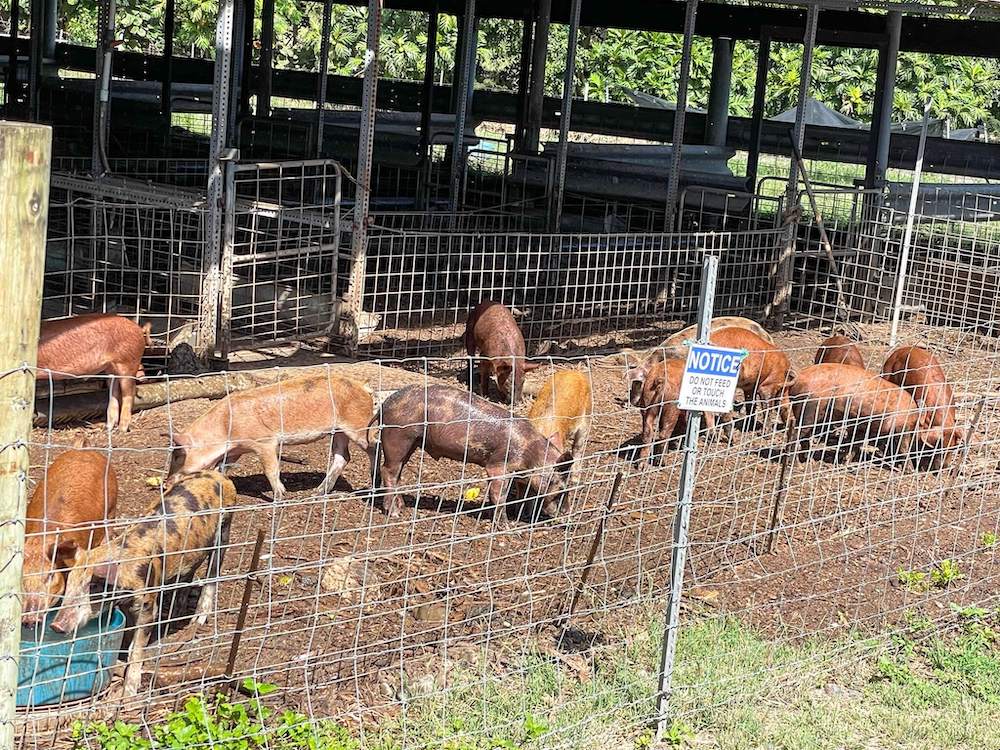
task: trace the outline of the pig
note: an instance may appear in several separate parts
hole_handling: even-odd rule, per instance
[[[22,622],[28,626],[40,623],[62,594],[65,586],[64,571],[72,567],[79,556],[104,541],[105,531],[101,523],[113,517],[116,508],[118,487],[116,474],[106,454],[92,450],[81,450],[85,444],[82,438],[69,450],[58,455],[47,468],[43,479],[36,487],[27,508],[23,565],[23,603]]]
[[[539,367],[537,363],[527,362],[525,358],[526,347],[523,336],[511,312],[499,302],[485,301],[475,307],[468,316],[464,337],[465,348],[470,357],[480,354],[482,358],[478,366],[479,394],[488,397],[490,376],[495,374],[499,393],[507,404],[519,404],[523,398],[524,373]]]
[[[786,395],[787,384],[795,377],[788,357],[778,347],[745,328],[735,327],[724,327],[711,334],[709,343],[721,347],[746,350],[748,354],[741,362],[737,386],[742,391],[749,412],[765,409],[777,411],[781,423],[786,423],[790,413]],[[731,437],[731,414],[722,419]]]
[[[236,503],[236,491],[233,483],[217,471],[203,471],[186,477],[150,506],[146,514],[117,537],[79,555],[68,576],[63,604],[50,626],[57,633],[71,633],[86,623],[112,602],[125,604],[135,618],[136,629],[129,653],[124,685],[126,696],[137,695],[141,678],[145,647],[152,627],[159,616],[161,595],[171,585],[190,581],[202,563],[207,560],[207,581],[202,587],[193,620],[196,625],[204,624],[216,605],[218,579],[228,542],[231,514],[227,511]]]
[[[528,414],[528,418],[539,434],[551,441],[559,451],[571,454],[576,466],[584,452],[591,425],[592,405],[592,395],[590,379],[585,373],[575,370],[563,370],[555,373],[542,384]]]
[[[957,451],[966,441],[966,430],[957,425],[953,391],[937,358],[929,351],[921,347],[903,346],[891,351],[882,368],[882,377],[905,389],[910,394],[921,409],[921,425],[927,432],[928,442],[932,444],[931,455],[931,468],[938,470],[949,466]]]
[[[117,428],[124,433],[129,431],[136,388],[136,379],[143,376],[141,359],[146,347],[150,344],[150,323],[141,327],[132,321],[116,315],[96,313],[42,322],[37,357],[37,380],[60,380],[77,377],[112,375],[106,421],[110,430]]]
[[[542,502],[542,511],[551,517],[559,513],[566,486],[566,477],[574,457],[540,434],[528,419],[514,416],[504,408],[462,390],[438,385],[412,385],[394,392],[382,405],[380,415],[382,427],[380,440],[383,462],[381,473],[382,484],[388,493],[384,502],[385,513],[391,518],[400,517],[403,502],[396,488],[403,468],[419,446],[434,459],[447,458],[484,467],[489,477],[488,496],[494,507],[493,528],[505,525],[505,514],[500,511],[511,482],[503,476],[515,472],[520,475],[513,480],[526,489],[534,490]]]
[[[373,443],[369,437],[369,425],[374,413],[373,393],[366,384],[328,371],[322,371],[229,395],[175,436],[168,481],[204,469],[233,463],[246,453],[254,453],[260,460],[276,501],[284,496],[285,488],[280,479],[279,453],[283,446],[308,444],[329,436],[332,440],[332,460],[325,478],[316,491],[322,494],[330,493],[350,458],[349,443],[353,443],[367,452]]]
[[[684,345],[686,341],[696,339],[698,326],[694,324],[670,336],[651,352],[641,364],[627,371],[626,376],[630,391],[630,403],[634,406],[638,406],[643,390],[642,384],[647,375],[649,368],[664,356],[675,358],[686,359],[688,350]],[[774,345],[772,337],[757,323],[746,318],[733,316],[725,316],[711,319],[710,332],[729,327],[742,328],[753,333],[768,343]]]
[[[641,447],[638,453],[638,460],[652,463],[651,452],[654,443],[658,441],[662,442],[662,450],[666,449],[667,441],[681,433],[686,423],[686,412],[680,410],[677,403],[680,396],[681,383],[686,360],[664,357],[653,363],[644,379],[638,405],[642,413]]]
[[[814,360],[815,364],[846,364],[864,368],[865,363],[861,353],[855,343],[845,336],[841,335],[834,335],[824,340],[817,351]]]
[[[843,364],[818,364],[803,369],[789,387],[789,394],[795,421],[801,461],[808,456],[810,438],[816,433],[826,437],[840,426],[852,434],[848,458],[861,442],[872,440],[883,444],[886,453],[901,458],[906,466],[911,465],[915,447],[926,445],[927,433],[921,426],[918,408],[912,397],[902,388],[860,367]]]

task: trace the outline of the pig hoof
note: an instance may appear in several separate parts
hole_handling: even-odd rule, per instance
[[[192,624],[196,626],[201,626],[206,624],[208,620],[209,614],[208,612],[196,612],[192,619]]]

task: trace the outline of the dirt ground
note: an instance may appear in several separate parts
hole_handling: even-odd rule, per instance
[[[485,499],[485,471],[415,455],[404,472],[406,506],[402,519],[387,521],[369,487],[367,456],[357,449],[333,495],[315,496],[328,461],[328,443],[287,448],[281,474],[289,493],[275,504],[257,459],[245,457],[230,472],[240,494],[216,617],[200,628],[183,620],[149,652],[147,671],[183,668],[187,673],[160,686],[147,678],[143,694],[117,709],[125,716],[169,710],[206,683],[202,675],[229,657],[255,538],[263,530],[265,542],[236,659],[236,674],[282,685],[289,704],[308,708],[313,715],[365,719],[392,710],[417,664],[523,643],[566,613],[617,474],[623,479],[608,518],[606,536],[573,621],[585,634],[590,614],[666,593],[681,452],[668,450],[661,465],[651,467],[633,462],[640,415],[627,404],[622,356],[609,356],[582,363],[591,372],[595,410],[587,456],[575,475],[572,510],[553,520],[517,521],[510,530],[492,534]],[[703,438],[698,458],[687,574],[693,592],[721,613],[732,613],[779,638],[879,627],[899,619],[907,608],[994,599],[996,547],[983,544],[984,533],[1000,533],[995,447],[998,376],[994,340],[914,327],[906,332],[938,351],[957,390],[960,422],[970,424],[982,403],[967,457],[955,475],[905,472],[871,456],[846,466],[818,456],[792,466],[783,519],[772,553],[766,551],[785,434],[740,432],[734,446]],[[137,517],[156,498],[169,461],[167,432],[183,428],[212,404],[195,399],[140,413],[129,435],[113,435],[113,459],[120,483],[119,518]],[[365,380],[379,395],[424,379],[463,388],[464,364],[452,362],[410,362],[407,367],[346,363],[304,349],[292,358],[249,357],[238,368],[330,362],[337,371]],[[33,431],[33,480],[56,454],[83,433],[93,446],[108,445],[103,424]],[[943,557],[957,560],[964,577],[946,588],[915,594],[898,583],[898,570],[926,570]],[[811,363],[820,332],[785,332],[775,338],[800,368]],[[79,706],[79,713],[104,718],[117,702],[106,697]],[[863,348],[872,368],[878,369],[887,348],[868,343]],[[530,374],[529,389],[558,368],[548,365]],[[868,328],[866,341],[886,340],[885,329]]]

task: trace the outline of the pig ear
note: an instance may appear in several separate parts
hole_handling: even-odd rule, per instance
[[[79,548],[78,542],[74,539],[64,539],[57,544],[55,550],[58,557],[66,558],[75,556]]]
[[[110,587],[116,586],[119,567],[118,563],[114,561],[105,561],[94,566],[93,571],[93,576],[105,580]]]

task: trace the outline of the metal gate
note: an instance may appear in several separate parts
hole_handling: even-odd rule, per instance
[[[231,347],[249,348],[323,336],[332,332],[339,318],[341,299],[346,289],[346,257],[341,267],[341,167],[333,160],[316,160],[227,164],[219,326],[223,356],[228,356]]]

